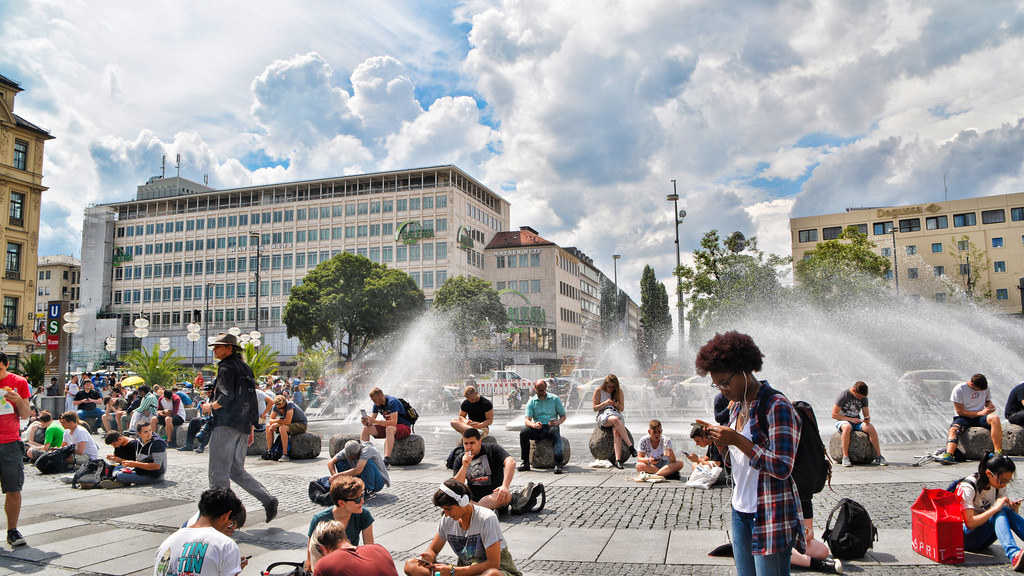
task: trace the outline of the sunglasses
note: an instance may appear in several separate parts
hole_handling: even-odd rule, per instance
[[[343,498],[339,499],[340,501],[347,502],[362,502],[365,500],[364,495],[363,496],[362,494],[357,497],[353,499],[347,499]]]

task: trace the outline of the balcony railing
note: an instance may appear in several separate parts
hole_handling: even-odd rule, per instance
[[[19,270],[6,270],[4,277],[6,279],[21,280],[21,274]]]
[[[0,324],[0,333],[4,333],[8,335],[11,339],[19,339],[23,338],[23,325],[4,325]]]
[[[24,219],[12,216],[8,219],[11,226],[24,227]]]

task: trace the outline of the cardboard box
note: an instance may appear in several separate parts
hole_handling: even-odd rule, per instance
[[[955,495],[940,489],[923,489],[912,507],[912,546],[916,552],[936,562],[947,564],[962,563],[964,559],[963,534],[963,524],[959,502]]]

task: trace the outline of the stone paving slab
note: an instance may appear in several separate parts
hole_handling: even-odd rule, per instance
[[[562,528],[553,536],[533,555],[533,559],[567,561],[590,562],[595,561],[603,550],[614,533],[613,529]]]
[[[558,528],[542,527],[529,527],[525,525],[515,525],[507,526],[503,524],[502,529],[508,548],[516,561],[529,559],[558,532]]]
[[[670,534],[669,530],[620,530],[615,530],[604,549],[597,558],[597,562],[619,562],[625,559],[641,563],[652,563],[657,564],[664,563],[666,559],[666,551]]]
[[[709,552],[719,545],[729,541],[728,533],[723,530],[704,530],[700,531],[672,530],[666,552],[665,563],[676,565],[706,565],[733,566],[732,558],[713,557],[707,556]]]

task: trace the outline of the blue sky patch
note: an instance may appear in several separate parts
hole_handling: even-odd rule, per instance
[[[238,159],[246,168],[252,171],[262,168],[280,166],[286,169],[289,167],[290,162],[287,158],[279,160],[268,156],[262,148],[248,153]]]
[[[804,135],[796,142],[795,147],[800,148],[840,147],[844,147],[857,141],[859,137],[843,137],[838,135],[821,132],[813,132]]]

